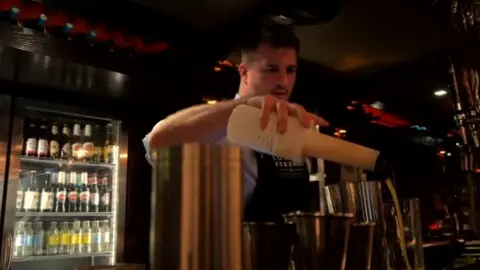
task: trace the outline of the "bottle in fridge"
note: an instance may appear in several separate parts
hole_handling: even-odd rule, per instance
[[[19,167],[9,167],[11,181],[6,181],[7,187],[6,197],[8,212],[15,215],[4,218],[4,234],[12,237],[11,270],[33,270],[37,269],[64,270],[76,269],[82,266],[93,266],[115,264],[117,259],[117,242],[124,237],[118,237],[117,224],[121,223],[124,206],[125,198],[117,198],[120,190],[124,195],[126,155],[121,161],[119,152],[127,154],[126,148],[119,148],[119,142],[126,142],[126,136],[120,136],[120,121],[81,114],[74,112],[53,111],[54,106],[40,107],[37,103],[27,106],[19,100],[16,107],[21,108],[20,117],[12,118],[14,130],[11,144],[13,161],[4,165],[15,164]],[[123,182],[119,183],[121,173]]]

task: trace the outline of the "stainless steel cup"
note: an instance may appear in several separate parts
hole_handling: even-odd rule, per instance
[[[113,265],[93,266],[85,266],[76,268],[76,270],[146,270],[145,265],[141,264],[115,264],[117,265]]]
[[[375,223],[356,223],[351,226],[350,232],[349,243],[347,253],[347,259],[346,270],[365,270],[376,269],[372,265],[372,256],[374,237]],[[376,257],[373,263],[377,262],[375,260],[381,259]]]
[[[347,258],[347,249],[349,238],[350,227],[352,222],[353,214],[340,214],[330,215],[323,213],[310,213],[297,212],[286,215],[286,220],[295,222],[298,239],[296,247],[295,270],[344,270]]]
[[[267,222],[261,222],[257,223],[253,222],[244,223],[244,254],[245,270],[263,270],[267,269],[284,270],[289,270],[291,259],[292,261],[292,250],[293,244],[297,236],[294,224]]]
[[[243,194],[243,185],[242,154],[241,149],[234,147],[194,143],[158,149],[153,155],[154,161],[152,184],[152,201],[150,255],[150,269],[158,269],[179,270],[187,269],[214,270],[244,270],[242,250]]]
[[[369,269],[381,270],[386,268],[386,247],[385,228],[383,220],[381,189],[381,184],[377,181],[368,181],[366,182],[343,182],[339,184],[329,185],[325,187],[326,200],[327,210],[329,214],[344,213],[353,213],[353,219],[347,256],[348,260],[346,269],[362,270],[371,270]]]

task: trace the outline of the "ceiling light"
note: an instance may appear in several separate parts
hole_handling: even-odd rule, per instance
[[[439,97],[442,96],[446,95],[448,92],[445,90],[438,90],[434,92],[434,95]]]

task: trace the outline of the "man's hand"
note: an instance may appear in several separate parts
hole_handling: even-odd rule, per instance
[[[264,129],[268,126],[269,118],[271,113],[276,113],[278,116],[277,131],[280,133],[284,133],[286,131],[287,127],[288,116],[295,116],[301,123],[304,127],[309,128],[313,125],[317,125],[324,127],[329,125],[327,121],[320,117],[306,111],[303,106],[287,102],[288,101],[281,100],[273,96],[267,95],[269,96],[264,96],[254,97],[250,98],[247,102],[248,105],[256,107],[262,110],[261,121],[261,128]]]

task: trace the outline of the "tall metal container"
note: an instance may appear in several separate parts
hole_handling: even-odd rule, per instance
[[[242,153],[239,148],[202,144],[187,144],[180,146],[158,149],[154,155],[154,163],[152,187],[152,221],[151,228],[150,269],[187,270],[242,270],[242,239],[243,193],[242,189],[243,175],[241,164]]]

